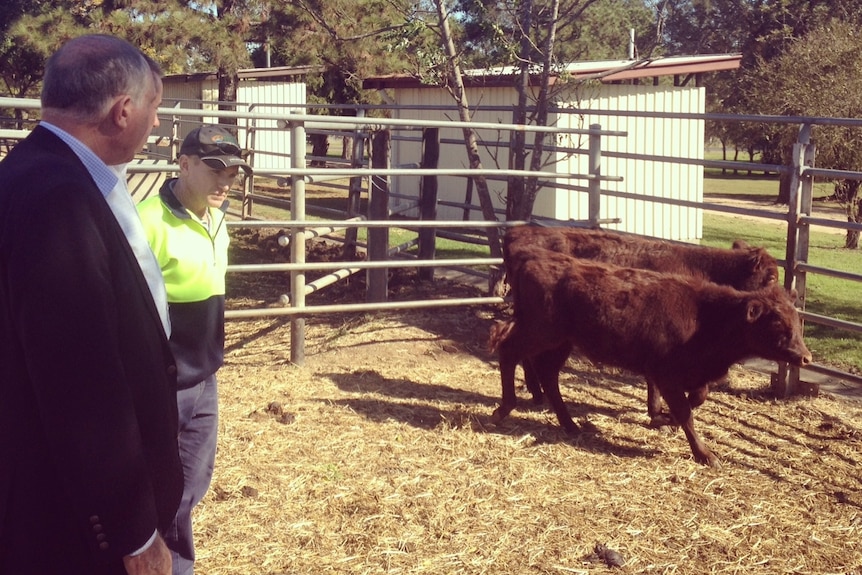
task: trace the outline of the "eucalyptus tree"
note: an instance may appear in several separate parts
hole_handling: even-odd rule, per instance
[[[772,62],[783,57],[796,41],[833,20],[858,25],[862,20],[862,0],[651,0],[658,15],[661,43],[672,53],[702,53],[739,52],[743,55],[739,71],[711,75],[706,80],[708,102],[707,111],[752,114],[780,114],[771,97],[776,79],[770,72]],[[758,150],[766,163],[788,162],[790,150],[784,130],[760,123],[744,123],[733,126],[719,126],[709,122],[709,134],[732,138],[734,146],[750,151]],[[786,202],[788,180],[784,177],[778,197],[779,202]],[[823,97],[829,98],[830,85],[823,85]]]
[[[463,45],[473,64],[508,67],[513,70],[511,80],[517,96],[513,117],[514,124],[546,126],[550,120],[550,110],[562,92],[569,93],[577,89],[566,78],[564,67],[566,63],[588,59],[625,59],[651,55],[656,45],[652,15],[647,5],[641,0],[458,0],[464,31]],[[534,132],[528,145],[526,132],[512,133],[509,154],[509,167],[518,170],[540,171],[553,161],[546,151],[547,132]],[[542,184],[537,177],[510,177],[508,183],[506,197],[506,218],[512,220],[529,219]],[[635,31],[635,44],[630,46],[630,32]]]
[[[858,72],[862,65],[862,25],[832,19],[791,42],[780,55],[758,68],[759,82],[770,86],[770,90],[760,90],[750,96],[752,103],[762,109],[778,115],[844,118],[862,118],[862,77]],[[811,137],[816,146],[816,160],[818,167],[862,171],[862,127],[826,125],[813,127]],[[844,206],[849,222],[862,222],[862,200],[859,196],[860,180],[838,179],[834,183],[834,198]],[[778,132],[778,143],[782,149],[790,149],[797,138],[798,126],[793,126]],[[845,247],[858,248],[859,233],[848,230]]]

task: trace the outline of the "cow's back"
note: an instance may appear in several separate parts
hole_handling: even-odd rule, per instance
[[[753,290],[776,282],[778,277],[777,261],[763,248],[752,248],[742,243],[728,249],[691,245],[597,229],[561,227],[520,226],[509,229],[504,236],[503,249],[508,277],[517,274],[518,253],[535,248],[542,248],[580,258],[667,273],[690,275],[702,277],[719,284],[728,285],[743,290]]]

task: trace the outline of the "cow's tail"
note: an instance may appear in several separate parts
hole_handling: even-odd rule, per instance
[[[514,319],[508,319],[495,322],[495,324],[491,327],[488,345],[488,350],[492,353],[496,353],[502,343],[509,337],[516,326],[516,323]]]

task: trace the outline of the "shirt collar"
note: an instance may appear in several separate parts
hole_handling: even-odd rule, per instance
[[[81,161],[90,174],[102,194],[106,197],[114,188],[119,179],[119,176],[116,169],[112,169],[105,164],[95,153],[79,140],[67,132],[56,126],[43,120],[39,123],[58,137],[71,148]]]

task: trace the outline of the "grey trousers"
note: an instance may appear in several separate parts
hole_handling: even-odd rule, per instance
[[[203,381],[189,388],[178,390],[179,434],[178,438],[180,457],[182,462],[184,475],[184,485],[183,496],[176,516],[170,528],[163,536],[172,556],[173,564],[173,575],[193,575],[195,557],[192,524],[192,510],[202,500],[208,489],[212,478],[216,451],[218,422],[217,378],[213,375]]]

